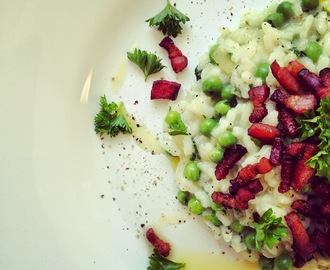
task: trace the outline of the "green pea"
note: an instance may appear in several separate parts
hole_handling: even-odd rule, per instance
[[[256,232],[254,230],[250,230],[252,231],[247,232],[244,237],[244,242],[249,250],[254,250],[256,247]]]
[[[176,111],[170,110],[167,114],[165,118],[165,122],[170,125],[175,123],[178,122],[179,119],[181,119],[180,113]]]
[[[192,161],[188,163],[187,163],[185,167],[183,172],[185,177],[189,180],[194,181],[198,181],[200,176],[200,170],[197,163],[198,162]]]
[[[210,136],[210,135],[212,131],[217,125],[218,123],[215,119],[211,118],[206,118],[201,121],[199,126],[199,130],[202,134],[206,136]]]
[[[185,191],[179,190],[177,196],[178,201],[182,204],[185,205],[187,205],[189,194],[189,192]]]
[[[302,9],[305,11],[309,11],[314,9],[318,7],[319,5],[319,0],[302,0],[301,3]]]
[[[202,86],[202,90],[206,95],[211,96],[216,95],[221,93],[222,85],[222,81],[219,77],[213,76],[215,77],[211,77],[203,81]]]
[[[212,162],[216,163],[220,162],[223,158],[224,153],[224,149],[220,147],[214,147],[209,153],[209,157]]]
[[[221,204],[219,204],[213,201],[211,201],[210,204],[211,209],[213,209],[215,211],[220,211],[224,209],[223,205]]]
[[[204,209],[204,208],[201,203],[200,200],[195,197],[191,197],[188,201],[188,208],[191,213],[199,215],[203,213]]]
[[[233,222],[230,227],[231,227],[232,231],[236,232],[234,233],[239,233],[243,231],[244,227],[241,223],[240,225],[240,222],[236,220],[236,221]]]
[[[270,14],[263,20],[266,22],[267,22],[273,26],[271,27],[280,28],[284,23],[284,15],[281,13],[276,12],[271,14]]]
[[[214,107],[214,111],[217,116],[223,116],[227,114],[227,113],[231,108],[231,107],[228,101],[226,100],[221,100],[217,102]]]
[[[312,60],[313,62],[317,62],[319,58],[322,53],[322,48],[320,44],[318,42],[314,41],[309,41],[305,50],[306,56]]]
[[[264,82],[265,81],[267,76],[268,76],[269,72],[269,67],[270,67],[269,63],[265,62],[262,62],[258,64],[256,70],[255,75],[257,78],[261,78]]]
[[[221,90],[221,95],[222,99],[229,100],[233,99],[234,95],[235,87],[233,85],[229,84],[227,85],[225,85]]]
[[[293,262],[291,257],[286,253],[283,253],[275,258],[274,263],[274,269],[277,270],[292,270],[293,266]]]
[[[260,270],[273,270],[274,268],[274,259],[271,258],[267,258],[263,256],[262,255],[259,259],[259,262],[258,262]]]
[[[216,212],[213,212],[211,213],[209,218],[210,218],[211,223],[217,227],[219,227],[222,223],[218,218],[215,213]]]
[[[231,131],[227,130],[226,130],[219,135],[218,139],[218,143],[223,147],[229,147],[235,145],[237,143],[237,139],[233,133]]]
[[[287,1],[282,1],[278,6],[275,12],[282,13],[285,19],[286,20],[287,20],[294,16],[293,4],[291,2]]]

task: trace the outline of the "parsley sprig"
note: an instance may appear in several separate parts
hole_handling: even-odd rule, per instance
[[[149,264],[150,264],[147,269],[148,270],[178,270],[184,267],[185,265],[185,263],[179,263],[169,260],[162,256],[155,250],[154,249],[154,253],[149,257]]]
[[[147,80],[148,76],[152,74],[156,73],[163,69],[164,67],[161,62],[163,60],[156,55],[152,53],[142,50],[136,48],[133,52],[128,52],[127,55],[128,59],[134,63],[139,66],[139,67],[143,72],[145,76],[145,80]]]
[[[318,144],[319,152],[307,161],[307,164],[316,169],[316,175],[327,178],[330,183],[330,95],[320,101],[320,105],[316,111],[311,111],[307,113],[302,117],[297,118],[297,120],[300,125],[301,137],[303,141],[308,138],[314,140]]]
[[[249,225],[256,230],[256,250],[259,251],[264,243],[271,249],[272,249],[274,245],[280,242],[283,237],[284,239],[287,235],[287,228],[282,222],[282,218],[277,218],[273,213],[273,211],[270,207],[260,218],[258,222],[253,222]]]
[[[132,133],[132,130],[127,121],[125,117],[125,112],[124,105],[121,101],[118,106],[115,102],[108,103],[108,102],[105,96],[101,96],[100,101],[100,109],[99,113],[95,116],[94,120],[95,132],[101,136],[105,133],[109,134],[111,137],[115,137],[120,133]]]
[[[158,30],[162,31],[164,35],[173,36],[174,38],[179,34],[181,34],[182,30],[182,28],[180,24],[181,23],[185,24],[186,22],[190,20],[189,17],[188,17],[181,12],[172,5],[169,0],[167,0],[167,4],[165,8],[156,15],[153,17],[148,19],[146,22],[149,22],[149,26],[158,26]]]

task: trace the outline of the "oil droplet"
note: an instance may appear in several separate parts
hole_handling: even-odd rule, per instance
[[[173,255],[170,259],[177,262],[186,262],[185,270],[211,270],[220,269],[227,270],[231,269],[240,270],[259,270],[258,264],[255,264],[235,258],[226,253],[224,254],[215,252],[211,252],[196,250],[181,249],[179,250],[173,250]]]

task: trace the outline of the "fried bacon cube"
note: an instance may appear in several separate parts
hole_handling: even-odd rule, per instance
[[[275,59],[271,64],[270,68],[273,75],[284,89],[289,93],[294,95],[301,94],[302,92],[302,87],[300,84],[299,80],[293,75],[292,75],[287,67],[281,67]]]
[[[235,195],[228,194],[214,191],[211,197],[214,202],[224,205],[225,207],[237,209],[244,210],[248,209],[248,203],[250,200],[255,198],[255,197],[254,193],[246,189],[240,188]]]
[[[323,216],[328,217],[330,217],[330,198],[328,198],[324,200],[320,205],[320,212],[321,212]]]
[[[263,121],[262,120],[268,113],[265,103],[270,93],[270,91],[269,87],[265,85],[260,85],[262,86],[257,86],[250,89],[248,92],[249,97],[252,102],[254,107],[252,112],[250,116],[249,117],[249,121],[252,123],[259,122]]]
[[[306,143],[297,141],[293,141],[293,142],[287,145],[286,146],[286,152],[289,156],[296,157],[300,157],[304,153],[306,145]]]
[[[297,267],[301,267],[304,264],[312,259],[313,259],[313,254],[316,249],[315,245],[311,242],[308,234],[306,230],[303,225],[303,224],[298,215],[295,211],[292,211],[285,216],[285,219],[288,226],[292,233],[293,241],[293,248],[296,254],[296,260],[293,264]]]
[[[179,83],[165,80],[157,80],[153,82],[151,93],[151,97],[150,95],[151,100],[158,99],[163,99],[176,100],[179,91],[181,86]]]
[[[298,74],[301,70],[307,68],[304,65],[299,62],[295,60],[288,62],[287,68],[291,74],[297,78],[298,78]]]
[[[330,94],[329,78],[327,74],[329,71],[327,70],[321,71],[320,74],[321,77],[318,77],[316,74],[312,72],[307,69],[301,69],[303,70],[299,71],[298,76],[299,80],[311,91],[313,92],[317,99],[323,99],[328,95]]]
[[[156,234],[152,228],[149,228],[146,233],[146,237],[151,244],[152,244],[156,251],[164,257],[167,257],[170,253],[171,248],[169,243],[166,242],[159,238]]]
[[[165,49],[168,53],[169,58],[171,62],[171,65],[175,73],[178,73],[182,71],[187,67],[188,63],[188,61],[187,57],[182,54],[181,50],[177,47],[172,39],[168,36],[167,35],[159,44],[159,46]]]
[[[310,183],[315,174],[315,169],[308,165],[306,162],[308,160],[318,152],[318,147],[315,145],[311,144],[307,144],[304,151],[302,159],[299,160],[295,168],[293,173],[293,177],[291,185],[293,189],[297,191],[302,189],[306,184]]]
[[[237,162],[247,153],[247,149],[243,146],[239,144],[236,144],[236,145],[226,148],[224,153],[224,157],[217,165],[215,171],[215,175],[217,180],[220,180],[226,178],[227,174],[228,174],[230,169],[232,169]]]
[[[270,164],[275,167],[281,165],[282,163],[284,152],[285,147],[283,139],[279,137],[275,137],[273,141],[269,160]]]
[[[287,109],[284,105],[280,104],[277,104],[276,109],[277,107],[278,115],[278,120],[281,125],[282,125],[283,133],[291,138],[295,138],[297,136],[299,125],[297,121],[294,113],[291,109]]]
[[[312,190],[319,195],[324,196],[330,197],[330,185],[327,181],[326,179],[318,177],[319,178],[314,179],[311,185]]]
[[[278,104],[282,104],[282,105],[298,114],[303,114],[314,108],[317,103],[314,95],[313,94],[293,95],[285,93],[282,91],[278,89],[276,89],[271,96],[270,99]]]
[[[291,187],[292,178],[295,166],[296,163],[294,159],[290,157],[287,157],[283,159],[281,169],[281,180],[278,189],[279,193],[285,193],[289,191]]]
[[[281,132],[277,127],[262,123],[253,123],[248,130],[248,135],[260,141],[265,144],[269,144],[272,143],[273,139],[281,135]]]
[[[322,216],[318,205],[314,205],[305,200],[297,200],[292,203],[291,208],[295,210],[299,213],[307,217],[318,218]]]

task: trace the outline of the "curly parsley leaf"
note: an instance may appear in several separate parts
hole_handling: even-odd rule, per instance
[[[101,136],[106,133],[113,137],[117,136],[120,132],[125,134],[126,133],[132,133],[132,130],[127,121],[125,117],[125,112],[124,105],[121,101],[118,106],[115,102],[108,103],[108,102],[105,96],[101,96],[100,101],[100,109],[99,113],[95,116],[94,121],[94,127],[95,132]]]
[[[127,55],[128,59],[134,63],[139,66],[139,68],[143,71],[145,78],[146,81],[148,77],[148,76],[152,74],[156,73],[160,71],[164,68],[164,64],[163,66],[161,62],[163,60],[154,54],[147,52],[148,51],[137,49],[135,49],[134,52],[128,52]]]
[[[158,30],[162,31],[163,34],[166,35],[175,37],[182,32],[182,28],[180,24],[181,23],[185,24],[185,23],[191,19],[182,13],[171,4],[169,0],[167,0],[167,4],[165,8],[156,15],[153,17],[145,21],[149,22],[149,26],[158,26]]]
[[[155,250],[154,249],[154,253],[149,257],[149,265],[147,269],[148,270],[178,270],[184,267],[185,265],[185,263],[179,263],[169,260],[162,256]]]
[[[249,225],[254,228],[255,228],[256,232],[256,250],[259,251],[264,243],[271,249],[272,249],[274,245],[280,242],[283,237],[284,239],[287,235],[287,230],[286,226],[282,222],[282,218],[277,218],[273,213],[273,211],[270,207],[261,217],[258,222],[253,222]]]
[[[316,111],[312,111],[302,117],[299,117],[297,120],[300,125],[300,130],[302,135],[302,141],[308,138],[312,139],[317,143],[320,150],[319,152],[307,161],[307,164],[316,169],[316,175],[327,178],[330,183],[330,95],[320,101],[320,106]]]

